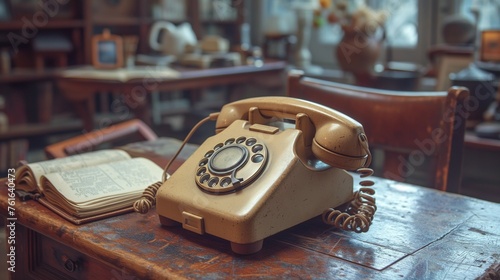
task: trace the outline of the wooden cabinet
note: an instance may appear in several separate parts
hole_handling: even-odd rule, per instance
[[[191,23],[196,34],[199,39],[205,35],[217,33],[229,39],[232,44],[239,44],[241,40],[241,26],[244,22],[244,0],[211,1],[203,0],[186,0],[182,1],[168,0],[69,0],[65,1],[53,0],[48,1],[43,5],[33,1],[17,1],[11,0],[9,20],[0,22],[0,32],[7,40],[0,40],[0,44],[16,53],[13,58],[15,67],[21,66],[25,68],[33,67],[27,60],[17,56],[19,51],[29,52],[40,35],[47,33],[58,33],[72,43],[73,48],[68,54],[68,64],[89,64],[91,60],[90,49],[91,38],[95,34],[101,33],[104,28],[108,28],[113,33],[120,35],[134,35],[139,37],[139,52],[146,53],[151,51],[148,46],[149,29],[156,20],[167,20],[176,24],[186,21]],[[167,11],[169,7],[174,8],[174,4],[184,6],[178,9],[185,14],[169,20]],[[34,2],[31,8],[26,8],[26,3]],[[18,11],[21,7],[24,11]]]
[[[100,32],[105,28],[109,28],[111,32],[120,35],[136,35],[140,38],[138,46],[138,53],[148,53],[152,51],[148,46],[149,31],[153,23],[157,21],[169,21],[175,24],[186,22],[191,24],[198,39],[209,34],[217,34],[229,39],[232,45],[241,44],[241,27],[245,20],[244,15],[245,0],[214,1],[200,0],[177,0],[116,1],[105,1],[93,0],[90,5],[85,5],[87,15],[84,20],[90,27],[86,29],[84,41],[88,44],[92,35]],[[90,63],[90,48],[87,48],[86,61]],[[117,2],[114,7],[110,7],[112,2]],[[168,9],[175,10],[169,14]],[[175,12],[181,15],[173,14]]]
[[[91,64],[91,39],[93,35],[102,33],[105,28],[118,35],[133,35],[139,37],[138,48],[138,53],[151,53],[148,45],[149,31],[154,22],[160,20],[167,20],[177,24],[185,21],[190,22],[199,40],[206,34],[218,34],[228,38],[233,45],[241,43],[241,26],[244,22],[244,0],[211,1],[203,0],[142,0],[47,0],[45,5],[40,4],[36,1],[20,1],[11,0],[9,21],[0,21],[0,39],[0,49],[6,49],[10,52],[12,61],[12,68],[35,69],[35,57],[40,53],[47,52],[47,48],[58,48],[51,44],[50,39],[54,37],[70,45],[69,49],[65,50],[63,56],[68,65],[83,64]],[[181,10],[185,14],[170,20],[165,14],[171,4],[167,3],[175,3],[182,6]],[[13,3],[28,3],[33,2],[33,6],[31,10],[20,4]],[[47,61],[47,69],[57,63]],[[1,78],[0,83],[8,82],[10,78]],[[22,13],[16,10],[23,8]],[[9,76],[8,72],[1,75]],[[46,58],[51,58],[48,52]],[[52,37],[45,34],[52,34]]]
[[[18,260],[16,261],[15,273],[10,273],[11,279],[105,279],[112,279],[120,276],[121,270],[97,260],[58,242],[53,239],[21,225],[16,224],[16,237],[19,244],[24,244],[17,253]]]

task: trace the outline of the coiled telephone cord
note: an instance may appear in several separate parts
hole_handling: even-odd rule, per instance
[[[377,208],[375,202],[375,198],[373,197],[375,190],[371,187],[375,183],[371,180],[364,180],[360,182],[361,188],[357,191],[354,194],[353,200],[349,204],[344,211],[342,211],[332,208],[327,209],[322,216],[323,221],[327,224],[332,225],[337,228],[349,231],[353,231],[357,233],[366,232],[368,231]],[[367,177],[373,174],[373,170],[369,168],[360,168],[356,171],[360,174],[361,178]]]
[[[199,127],[208,121],[213,120],[217,120],[219,113],[213,113],[201,120],[192,128],[183,141],[176,153],[169,161],[165,167],[163,172],[162,181],[159,181],[152,184],[145,189],[142,195],[138,200],[134,202],[133,207],[134,211],[139,213],[144,214],[148,213],[151,208],[156,204],[156,195],[158,190],[161,186],[170,176],[168,170],[180,153],[189,140]]]
[[[144,191],[142,195],[139,199],[135,201],[133,205],[134,211],[139,213],[144,214],[148,213],[151,208],[155,205],[155,202],[156,194],[159,188],[163,183],[162,181],[159,181],[147,187]]]

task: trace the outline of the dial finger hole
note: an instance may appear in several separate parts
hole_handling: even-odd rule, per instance
[[[221,180],[220,185],[222,187],[227,187],[231,185],[231,179],[229,177],[225,177]]]
[[[254,138],[250,138],[246,141],[246,145],[248,146],[252,146],[256,144],[257,140]]]
[[[200,183],[205,184],[209,181],[210,177],[210,175],[208,174],[203,175],[200,179]]]
[[[252,147],[252,151],[255,153],[257,153],[263,150],[263,146],[260,144],[258,144]]]
[[[196,176],[201,176],[206,173],[207,170],[206,167],[202,167],[198,169],[196,174],[198,175]]]
[[[211,150],[209,151],[205,154],[206,159],[207,158],[208,158],[213,155],[214,151],[213,150]]]
[[[263,161],[264,157],[262,154],[257,154],[253,155],[251,159],[253,161],[251,162],[258,163],[259,163]]]
[[[219,180],[219,178],[215,177],[213,177],[208,180],[208,184],[207,184],[208,186],[213,188],[214,187],[218,184]]]
[[[207,162],[208,164],[208,159],[207,158],[203,158],[199,163],[199,165],[200,167],[205,166],[206,166]]]
[[[240,137],[238,138],[237,138],[236,142],[237,144],[241,144],[241,143],[245,142],[246,138],[247,137]]]
[[[235,141],[235,139],[233,138],[229,138],[231,139],[226,140],[224,144],[227,145],[233,144]]]
[[[214,150],[217,150],[224,146],[224,144],[221,143],[217,144],[214,148]]]

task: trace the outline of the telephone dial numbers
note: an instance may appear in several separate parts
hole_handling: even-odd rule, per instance
[[[215,193],[221,193],[233,191],[244,186],[256,177],[263,169],[267,161],[268,157],[267,149],[265,145],[254,137],[242,137],[236,138],[230,138],[223,142],[216,144],[211,150],[207,151],[199,163],[196,172],[196,182],[198,186],[207,191]]]

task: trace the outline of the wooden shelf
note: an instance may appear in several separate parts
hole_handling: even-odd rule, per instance
[[[93,24],[100,25],[105,25],[124,26],[131,26],[138,25],[144,22],[142,19],[133,17],[126,17],[122,18],[95,18],[92,20]]]
[[[123,17],[125,18],[94,18],[91,22],[95,25],[110,26],[136,26],[145,24],[148,25],[158,21],[157,19],[147,18],[127,17]],[[175,24],[179,24],[183,22],[188,22],[189,20],[190,19],[185,19],[183,20],[167,20],[170,22]]]
[[[51,79],[55,77],[58,70],[55,69],[51,70],[38,71],[30,69],[16,69],[11,72],[7,74],[2,74],[0,77],[0,84],[29,82]]]
[[[83,128],[83,124],[81,120],[75,119],[69,119],[62,121],[55,121],[45,124],[38,123],[34,124],[28,124],[14,125],[9,127],[7,131],[0,133],[0,141],[16,139],[23,138],[27,138],[60,133],[64,133],[68,132],[81,130]]]
[[[230,25],[234,25],[238,23],[238,22],[239,21],[230,19],[226,20],[210,19],[204,19],[200,21],[202,22],[200,23],[205,24],[219,24]]]
[[[13,125],[9,126],[7,130],[0,132],[0,141],[12,140],[13,139],[28,138],[74,132],[83,132],[83,123],[80,119],[67,115],[59,115],[61,116],[54,117],[53,120],[47,123],[33,123]],[[124,121],[123,116],[119,116],[109,113],[100,113],[95,116],[95,124],[108,123],[115,123]],[[106,120],[106,122],[102,122],[102,120]]]
[[[43,29],[64,29],[79,28],[84,27],[84,22],[83,20],[73,19],[54,19],[49,21],[48,21],[46,25],[43,26]],[[17,20],[15,21],[2,22],[2,24],[0,24],[0,31],[15,30],[22,29],[25,24],[22,20]]]

